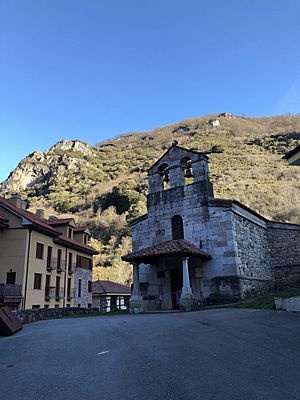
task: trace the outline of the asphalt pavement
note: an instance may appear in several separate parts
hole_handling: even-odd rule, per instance
[[[162,314],[122,315],[41,321],[24,326],[23,330],[12,337],[0,338],[0,399],[15,400],[95,400],[224,400],[300,400],[300,315],[292,313],[244,309],[214,309],[199,312]]]

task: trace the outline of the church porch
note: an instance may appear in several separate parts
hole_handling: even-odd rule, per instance
[[[130,301],[130,312],[134,313],[138,313],[146,311],[165,310],[180,309],[184,311],[190,311],[192,308],[196,299],[199,300],[203,298],[201,281],[203,277],[203,262],[212,258],[211,255],[196,247],[186,240],[181,239],[177,240],[173,240],[151,247],[146,248],[140,251],[131,253],[123,257],[123,260],[133,263],[133,284],[132,295]]]

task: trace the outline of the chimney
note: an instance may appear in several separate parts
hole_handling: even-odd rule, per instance
[[[22,208],[22,201],[20,196],[18,195],[20,194],[13,194],[9,200],[11,204],[19,208]]]
[[[22,200],[24,201],[21,201],[21,208],[24,210],[26,210],[28,205],[28,202],[26,200]]]
[[[36,211],[36,215],[40,218],[44,219],[44,210],[42,209],[37,209]]]

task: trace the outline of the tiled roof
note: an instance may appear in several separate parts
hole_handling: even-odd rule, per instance
[[[171,240],[155,246],[145,248],[139,251],[133,252],[126,255],[122,257],[122,260],[130,262],[145,262],[153,260],[161,257],[172,256],[194,256],[206,259],[211,259],[211,255],[208,253],[196,247],[192,244],[186,240],[182,239],[176,240]]]
[[[60,235],[61,233],[54,228],[48,224],[48,221],[39,217],[35,214],[21,208],[14,206],[11,202],[7,200],[2,197],[0,197],[0,206],[2,205],[6,208],[13,212],[15,214],[21,217],[26,219],[34,225],[41,228],[45,229],[52,233],[56,235]]]
[[[9,222],[8,219],[0,215],[0,227],[4,227],[4,228],[9,226]]]
[[[72,222],[74,223],[74,219],[72,218],[65,218],[63,219],[54,219],[48,220],[48,224],[51,225],[55,225],[53,226],[60,225],[66,225]]]
[[[99,280],[92,283],[92,293],[95,294],[119,294],[130,295],[131,291],[130,287],[117,283],[111,281]]]
[[[86,228],[88,227],[83,226],[77,226],[79,227],[75,227],[73,230],[73,232],[77,232],[75,233],[79,232],[83,232],[88,229]]]
[[[300,145],[299,145],[293,149],[285,154],[282,158],[285,159],[287,159],[291,157],[295,154],[299,152],[300,152]]]
[[[100,253],[92,247],[84,244],[72,239],[66,237],[62,235],[61,235],[56,238],[54,238],[54,241],[57,242],[62,242],[74,248],[80,249],[80,250],[89,254],[91,254],[95,255]]]
[[[9,210],[20,217],[25,219],[32,223],[34,227],[41,228],[47,230],[49,234],[52,234],[52,236],[55,236],[54,241],[63,243],[71,247],[88,254],[93,255],[99,254],[99,252],[90,246],[84,244],[75,240],[68,238],[64,236],[57,230],[51,226],[53,221],[49,221],[43,218],[38,217],[37,215],[33,213],[15,206],[11,202],[7,200],[0,196],[0,206],[2,205]],[[68,219],[55,220],[55,222],[59,221],[63,221],[64,224],[67,221],[74,221],[73,218],[66,218]],[[0,221],[1,224],[1,218]]]

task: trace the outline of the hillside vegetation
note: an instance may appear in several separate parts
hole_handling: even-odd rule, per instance
[[[200,151],[220,150],[224,152],[210,155],[210,175],[214,188],[216,197],[237,199],[261,214],[271,219],[300,223],[299,191],[300,168],[290,167],[281,158],[283,154],[300,143],[300,115],[290,115],[261,118],[210,116],[190,119],[146,132],[129,133],[93,146],[79,141],[61,141],[43,153],[36,151],[24,159],[0,187],[2,195],[8,196],[17,191],[23,198],[28,200],[30,209],[45,208],[48,214],[72,214],[79,223],[88,224],[94,235],[99,241],[94,244],[102,251],[96,263],[107,268],[94,269],[95,278],[110,278],[123,283],[130,283],[130,268],[120,260],[120,255],[130,250],[130,233],[128,227],[129,220],[146,212],[147,170],[176,139],[181,146]],[[219,126],[214,127],[207,122],[218,119]]]

